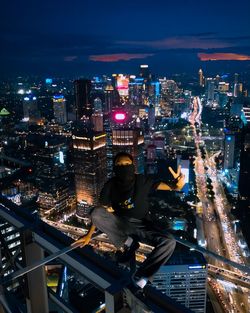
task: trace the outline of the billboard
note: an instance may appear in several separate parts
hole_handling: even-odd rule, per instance
[[[126,76],[122,74],[119,74],[116,78],[116,89],[117,89],[120,96],[128,96],[129,92],[129,77]]]

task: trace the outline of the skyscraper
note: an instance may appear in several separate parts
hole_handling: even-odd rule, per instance
[[[207,78],[207,82],[206,80],[207,86],[207,97],[208,101],[212,101],[210,102],[214,101],[214,92],[215,86],[213,78]]]
[[[38,109],[37,101],[37,97],[30,95],[28,95],[24,97],[23,102],[23,112],[24,120],[28,121],[31,123],[37,123],[40,118],[40,112]]]
[[[74,81],[74,82],[75,102],[77,119],[78,121],[82,119],[84,119],[84,117],[90,117],[92,113],[92,106],[90,102],[90,101],[91,81],[86,79],[80,79]]]
[[[199,85],[200,87],[204,87],[204,78],[202,69],[200,69],[199,72]]]
[[[41,216],[53,214],[60,214],[64,212],[67,207],[67,201],[69,194],[70,177],[67,169],[66,156],[68,148],[67,145],[61,137],[57,136],[48,136],[32,134],[27,137],[27,155],[32,163],[35,170],[35,175],[36,185],[39,190],[38,204],[39,206]]]
[[[141,77],[147,80],[150,78],[149,66],[145,64],[141,64],[143,65],[140,65],[140,75],[139,73],[140,77]]]
[[[239,192],[239,217],[241,221],[243,232],[248,243],[248,246],[250,243],[250,230],[249,226],[250,226],[249,222],[250,218],[250,187],[249,189],[250,183],[250,161],[249,163],[250,157],[250,107],[243,107],[243,111],[244,125],[242,132],[241,148],[240,161],[240,167],[239,184],[238,188]]]
[[[57,123],[60,124],[64,124],[67,122],[67,118],[66,103],[65,99],[63,95],[55,95],[53,98],[53,99],[54,117]]]
[[[178,302],[179,302],[196,313],[205,313],[206,309],[206,289],[207,269],[206,262],[201,253],[194,251],[180,251],[176,250],[167,263],[167,264],[161,267],[154,277],[153,284],[155,287]]]
[[[135,128],[133,129],[124,127],[120,126],[122,127],[116,127],[118,128],[112,130],[112,148],[113,156],[117,154],[118,152],[125,151],[129,153],[133,156],[135,165],[136,172],[140,174],[145,172],[144,171],[144,157],[143,153],[144,137],[141,129]]]
[[[73,141],[74,157],[75,181],[76,193],[77,201],[80,205],[81,202],[87,202],[89,206],[97,204],[98,198],[101,190],[107,178],[106,163],[106,134],[102,132],[95,132],[91,130],[87,130],[79,132],[72,136]]]

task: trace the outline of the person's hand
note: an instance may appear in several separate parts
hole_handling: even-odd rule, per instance
[[[88,245],[91,239],[91,235],[92,237],[91,233],[89,233],[87,234],[82,237],[81,237],[72,244],[77,244],[78,246],[78,243],[80,247],[85,247],[83,246]]]
[[[181,173],[181,167],[179,164],[177,171],[176,173],[172,168],[173,167],[168,167],[168,168],[170,172],[174,178],[176,186],[174,189],[175,190],[181,190],[185,184],[185,175]]]

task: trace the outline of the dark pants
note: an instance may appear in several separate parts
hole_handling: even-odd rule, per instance
[[[172,254],[175,248],[176,243],[170,234],[157,230],[150,221],[118,216],[112,213],[107,212],[105,208],[101,207],[96,207],[91,214],[92,222],[96,227],[107,235],[112,243],[118,248],[122,247],[129,235],[130,236],[137,241],[150,245],[154,247],[153,251],[149,254],[146,260],[140,266],[135,275],[139,277],[146,277],[151,280],[153,275],[159,270],[160,266],[165,264]]]

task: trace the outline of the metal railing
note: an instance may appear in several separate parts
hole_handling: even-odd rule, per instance
[[[62,233],[29,213],[23,208],[17,206],[10,201],[0,197],[0,217],[7,222],[15,227],[22,235],[22,247],[24,251],[24,256],[26,260],[26,266],[30,264],[39,263],[44,257],[44,251],[50,255],[59,251],[57,256],[62,263],[66,264],[77,273],[85,278],[94,286],[103,292],[105,296],[105,307],[107,313],[122,312],[124,301],[124,295],[130,288],[130,279],[127,271],[119,268],[113,262],[95,254],[89,246],[82,249],[76,249],[72,252],[68,247],[72,243],[72,239]],[[152,287],[146,287],[144,291],[144,295],[138,296],[137,303],[138,307],[136,312],[140,312],[139,309],[141,302],[145,303],[148,308],[148,312],[192,312]],[[39,274],[43,285],[40,291],[39,299],[37,299],[37,291],[33,293],[30,291],[29,296],[30,300],[37,309],[31,313],[45,313],[48,308],[48,298],[47,288],[43,280],[43,267],[32,272],[26,272],[28,284],[32,285],[32,281],[37,281]],[[231,266],[246,274],[250,274],[250,268],[246,266],[234,262],[194,244],[175,236],[175,240],[183,245],[200,252],[205,255]],[[1,280],[2,286],[15,277],[15,273],[8,278]],[[60,306],[60,299],[50,292],[49,298],[55,300]],[[4,306],[3,293],[0,300]],[[37,301],[41,303],[40,308],[40,312],[37,305]],[[61,307],[68,306],[61,301]],[[68,312],[74,312],[70,309],[67,309]],[[64,253],[59,253],[64,249]]]

